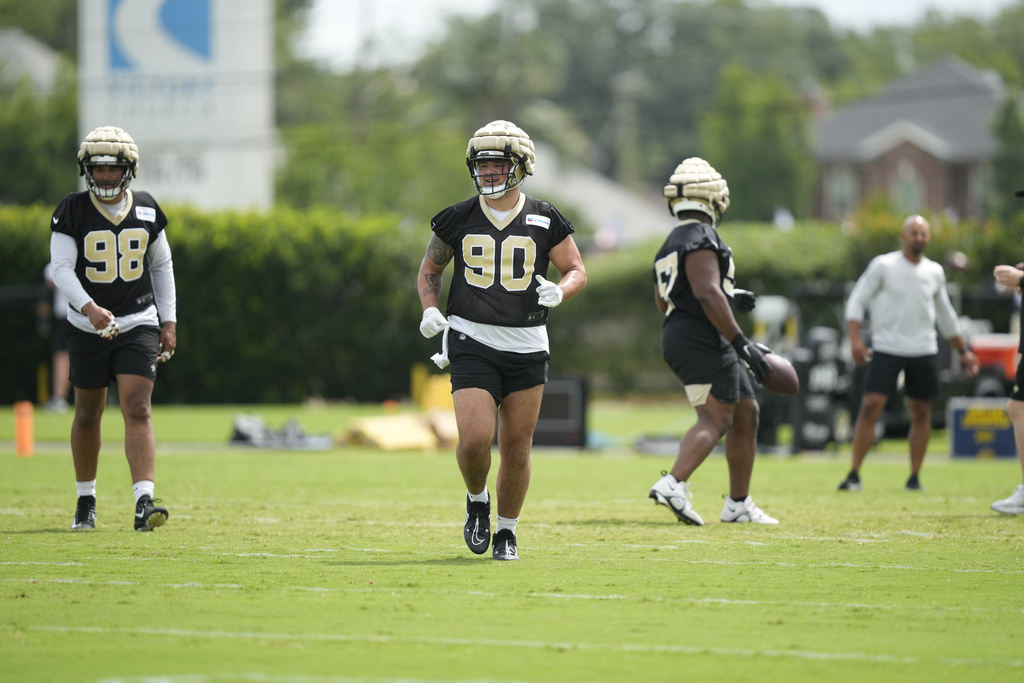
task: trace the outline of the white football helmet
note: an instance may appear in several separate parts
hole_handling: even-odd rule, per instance
[[[466,156],[466,162],[478,194],[492,198],[500,198],[523,181],[526,175],[532,175],[535,162],[535,152],[533,142],[525,132],[509,121],[496,120],[479,129],[469,141]],[[507,160],[510,164],[506,180],[500,184],[489,185],[482,182],[483,178],[497,176],[494,172],[482,173],[479,166],[483,161]]]
[[[137,175],[139,160],[138,148],[131,136],[121,128],[113,126],[102,126],[89,133],[81,144],[78,154],[78,162],[81,175],[85,177],[88,189],[101,199],[112,199],[128,188],[131,181]],[[92,169],[100,165],[123,167],[124,172],[120,183],[114,187],[100,187],[93,178]]]
[[[666,198],[670,213],[675,217],[680,211],[695,210],[704,213],[712,219],[714,226],[718,225],[730,202],[728,185],[721,175],[704,159],[697,157],[690,157],[679,164],[663,189],[663,194]]]

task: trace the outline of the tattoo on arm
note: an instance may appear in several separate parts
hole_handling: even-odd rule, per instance
[[[426,286],[421,293],[422,296],[427,296],[432,295],[435,297],[439,297],[441,291],[442,281],[442,276],[435,274],[425,274]]]
[[[427,246],[427,255],[436,265],[446,265],[452,258],[454,254],[454,249],[445,243],[435,235],[432,235]]]

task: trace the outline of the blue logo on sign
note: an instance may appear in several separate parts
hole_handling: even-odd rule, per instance
[[[131,51],[125,47],[141,36],[153,34],[204,61],[211,60],[211,0],[157,0],[156,4],[151,0],[110,0],[108,7],[109,49],[110,65],[112,69],[133,70],[141,66],[130,55]]]

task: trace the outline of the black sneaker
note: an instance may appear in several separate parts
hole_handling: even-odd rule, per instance
[[[95,528],[96,505],[96,500],[95,496],[80,496],[77,501],[76,511],[72,527],[72,530],[91,530]]]
[[[493,549],[493,559],[504,561],[518,560],[520,559],[517,553],[516,537],[512,531],[507,529],[503,529],[494,534]]]
[[[856,472],[850,472],[844,481],[839,484],[838,490],[843,491],[860,491],[862,488],[861,482],[859,476]]]
[[[906,482],[905,489],[909,491],[923,491],[924,487],[920,483],[918,475],[915,473],[910,476]]]
[[[136,505],[134,527],[136,531],[151,531],[155,528],[161,526],[167,521],[169,514],[166,508],[154,504],[162,501],[156,500],[145,494],[138,500]]]
[[[467,545],[474,554],[483,554],[487,551],[490,541],[489,521],[490,511],[490,501],[484,502],[472,502],[467,495],[467,511],[464,529],[464,538]]]

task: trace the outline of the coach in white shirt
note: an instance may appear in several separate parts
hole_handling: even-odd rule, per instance
[[[948,296],[943,266],[922,255],[931,238],[929,222],[920,215],[911,215],[904,221],[900,234],[903,249],[874,257],[848,297],[845,314],[853,359],[859,365],[868,364],[863,387],[864,392],[854,432],[851,469],[839,490],[856,491],[861,489],[859,469],[875,438],[875,425],[891,396],[896,393],[899,374],[903,371],[911,421],[909,433],[911,473],[906,483],[906,490],[921,490],[919,474],[930,438],[931,426],[931,402],[938,397],[940,388],[937,358],[938,348],[936,326],[958,353],[968,376],[977,375],[979,363],[962,338],[958,318]],[[871,349],[866,346],[859,333],[866,313],[871,321]]]

